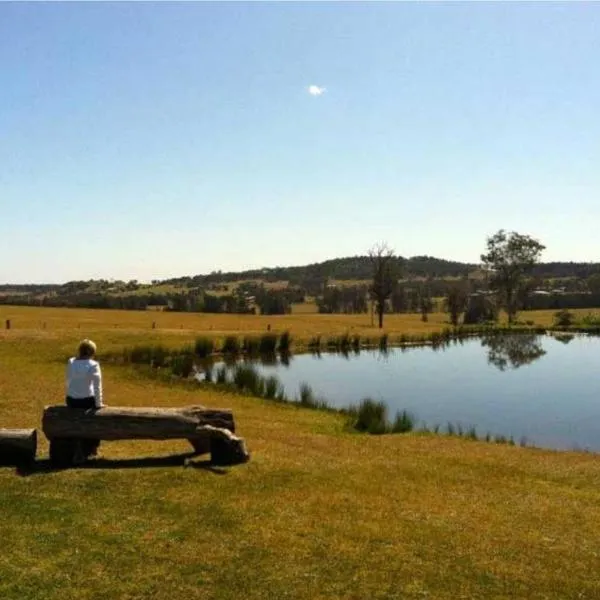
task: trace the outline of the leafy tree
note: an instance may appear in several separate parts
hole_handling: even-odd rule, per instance
[[[399,285],[393,291],[390,299],[391,303],[392,313],[403,313],[407,312],[410,306],[407,291],[405,286]]]
[[[490,288],[496,291],[501,305],[507,313],[509,324],[514,322],[519,306],[523,299],[527,276],[538,262],[541,254],[545,246],[529,236],[503,230],[499,230],[497,233],[487,239],[487,252],[481,255],[483,266],[489,276]]]
[[[587,287],[590,292],[594,294],[600,294],[600,274],[595,274],[589,277],[588,277],[586,281]]]
[[[433,310],[433,302],[430,291],[427,287],[424,286],[420,289],[419,294],[419,311],[421,314],[421,319],[424,323],[428,321],[428,316]]]
[[[284,292],[275,290],[269,290],[257,297],[257,303],[259,306],[261,314],[265,315],[287,314],[291,313],[291,306],[289,301]]]
[[[468,282],[461,281],[459,282],[449,284],[446,294],[445,303],[446,312],[448,312],[450,316],[450,320],[453,326],[457,326],[461,315],[466,310],[469,296]]]
[[[470,295],[467,301],[462,323],[465,325],[487,323],[496,321],[498,317],[498,309],[495,300],[490,296],[480,293],[476,293]]]
[[[386,302],[391,295],[397,283],[398,277],[398,260],[395,255],[393,250],[384,243],[379,243],[369,250],[369,257],[372,269],[372,283],[369,289],[371,296],[375,303],[376,311],[378,315],[378,324],[379,328],[383,328],[383,317],[385,310]]]

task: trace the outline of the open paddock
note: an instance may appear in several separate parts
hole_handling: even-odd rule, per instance
[[[63,471],[48,469],[46,439],[40,434],[37,467],[16,472],[13,466],[0,468],[0,537],[6,550],[0,554],[0,597],[7,600],[26,599],[64,600],[113,598],[170,600],[174,598],[265,599],[527,598],[532,599],[598,598],[600,578],[600,459],[593,454],[539,450],[422,434],[371,436],[347,432],[339,415],[265,401],[204,386],[150,379],[134,369],[107,364],[104,369],[106,403],[116,406],[178,407],[196,404],[234,410],[237,433],[245,439],[252,457],[249,463],[224,470],[197,460],[184,467],[189,445],[184,440],[103,442],[99,459],[88,467]],[[93,337],[102,351],[135,344],[151,335],[174,345],[198,335],[246,334],[288,329],[298,338],[352,331],[373,336],[369,316],[325,315],[270,317],[0,307],[0,317],[12,319],[13,329],[0,332],[0,428],[40,428],[43,407],[62,401],[64,362],[81,337]],[[388,316],[385,331],[391,334],[433,330],[445,326],[446,315],[436,314],[425,324],[415,315]],[[520,315],[541,324],[552,322],[552,312]]]

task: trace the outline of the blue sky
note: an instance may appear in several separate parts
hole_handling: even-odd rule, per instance
[[[403,256],[426,254],[476,263],[489,235],[502,228],[529,234],[547,244],[544,260],[600,261],[600,72],[600,3],[111,3],[0,3],[0,282],[54,282],[95,278],[143,280],[222,270],[301,264],[366,252],[376,242],[385,241]]]

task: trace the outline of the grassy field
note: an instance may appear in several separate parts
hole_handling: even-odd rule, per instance
[[[420,434],[369,436],[347,433],[341,416],[145,378],[127,367],[104,366],[106,400],[110,404],[172,406],[195,404],[233,408],[239,434],[245,437],[253,459],[247,464],[226,469],[211,468],[203,459],[183,467],[186,442],[103,442],[100,459],[89,467],[58,472],[46,469],[46,442],[41,440],[39,469],[19,474],[11,467],[0,468],[0,598],[4,599],[254,599],[397,598],[600,599],[600,458],[592,454],[538,450]],[[93,337],[104,352],[151,338],[178,345],[200,333],[217,337],[224,334],[288,330],[299,339],[348,331],[371,335],[369,316],[317,315],[258,317],[0,307],[0,324],[10,317],[13,329],[0,332],[0,427],[38,427],[44,405],[62,402],[64,362],[82,336]],[[437,330],[445,325],[445,315],[433,315],[427,324],[414,315],[386,317],[386,330],[389,334]],[[522,315],[542,325],[552,322],[552,312]]]

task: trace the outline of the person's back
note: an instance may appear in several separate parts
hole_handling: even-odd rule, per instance
[[[77,356],[69,359],[67,364],[66,379],[66,402],[70,409],[98,409],[104,406],[103,401],[102,378],[100,366],[97,360],[95,360],[96,346],[93,341],[85,339],[80,343]],[[75,463],[83,462],[87,456],[96,456],[100,440],[86,439],[78,445]]]
[[[70,358],[67,365],[66,388],[67,404],[74,408],[101,408],[103,404],[102,381],[100,365],[97,361],[91,358],[78,356]]]

